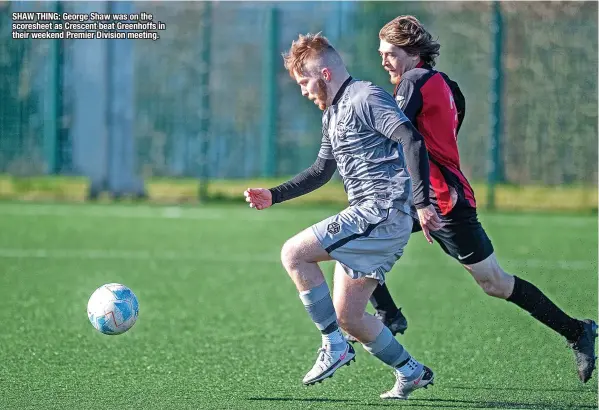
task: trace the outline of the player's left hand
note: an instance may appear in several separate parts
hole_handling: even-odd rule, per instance
[[[419,220],[424,235],[428,242],[432,244],[433,240],[430,234],[430,231],[435,231],[443,228],[444,224],[441,220],[432,204],[424,208],[417,209]]]
[[[246,202],[248,202],[250,207],[259,210],[266,209],[272,205],[272,196],[271,192],[267,189],[261,188],[248,188],[244,193],[245,198]]]

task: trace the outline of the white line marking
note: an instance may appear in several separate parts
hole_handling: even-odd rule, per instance
[[[167,218],[204,219],[222,219],[229,216],[229,213],[212,209],[188,209],[177,207],[158,207],[154,208],[141,206],[137,207],[107,206],[53,206],[43,205],[33,206],[29,205],[20,207],[11,205],[9,206],[0,206],[0,217],[9,216],[35,217],[40,216],[71,217],[91,217],[114,218]]]
[[[280,263],[279,255],[275,253],[271,254],[266,253],[228,254],[201,254],[197,252],[173,251],[129,250],[89,249],[34,249],[0,248],[0,258],[31,259],[84,259],[107,260],[140,260],[144,261],[161,260],[189,260],[220,263],[227,262],[244,263],[249,262]],[[560,270],[597,272],[597,260],[559,260],[555,261],[540,259],[519,259],[506,259],[502,262],[508,267],[556,269]],[[419,260],[409,259],[400,260],[396,265],[400,271],[402,266],[433,266],[439,268],[446,266],[457,265],[457,261],[447,258],[442,262],[437,262],[424,258]]]
[[[271,255],[263,254],[232,255],[226,254],[221,255],[215,254],[201,254],[197,252],[167,251],[133,250],[85,249],[20,249],[0,248],[0,258],[19,258],[62,259],[73,259],[138,260],[150,261],[155,260],[192,260],[209,262],[213,261],[218,262],[228,261],[243,262],[247,261],[272,262],[280,263],[279,257],[276,253]]]
[[[60,204],[0,204],[0,218],[8,216],[33,217],[44,216],[69,217],[133,218],[200,220],[220,220],[224,219],[270,221],[290,220],[289,211],[294,215],[290,218],[296,219],[300,216],[310,220],[317,218],[319,213],[311,209],[294,208],[284,212],[283,206],[275,210],[258,211],[247,209],[243,203],[236,207],[230,206],[220,209],[213,207],[206,208],[202,206],[194,207],[133,205],[129,206],[85,204],[76,205]],[[483,225],[497,224],[501,226],[524,227],[535,226],[545,220],[550,221],[542,223],[554,226],[582,227],[597,228],[597,216],[569,216],[547,215],[487,214],[483,213],[480,218]],[[341,205],[339,208],[330,207],[329,211],[323,210],[322,219],[342,209]]]
[[[99,218],[152,219],[210,220],[269,221],[287,221],[296,219],[301,216],[308,220],[319,221],[318,217],[314,218],[314,212],[294,209],[290,211],[293,215],[290,219],[289,212],[271,211],[261,211],[251,210],[242,205],[238,208],[229,208],[221,209],[197,207],[198,208],[175,207],[122,206],[112,205],[103,206],[93,205],[70,206],[34,205],[19,206],[13,205],[0,205],[0,219],[8,217],[29,217],[34,218],[38,217]],[[321,219],[336,212],[334,210],[328,213],[323,213]]]

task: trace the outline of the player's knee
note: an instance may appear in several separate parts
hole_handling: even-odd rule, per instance
[[[293,237],[285,242],[281,250],[281,261],[283,265],[288,272],[294,271],[300,263],[300,254],[299,249]]]
[[[495,283],[491,280],[483,279],[485,280],[481,280],[477,281],[480,286],[485,293],[490,296],[495,297],[501,297],[501,295],[500,288],[497,287]]]
[[[506,299],[511,294],[513,285],[513,280],[512,276],[506,273],[499,265],[494,255],[492,255],[483,261],[472,265],[465,265],[464,267],[468,270],[485,293],[490,296]]]
[[[486,294],[490,296],[505,299],[511,294],[510,283],[510,275],[506,273],[498,266],[497,266],[485,275],[482,275],[476,280]]]

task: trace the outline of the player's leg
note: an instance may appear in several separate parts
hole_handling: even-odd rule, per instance
[[[393,335],[396,335],[397,333],[404,334],[407,329],[408,325],[407,319],[403,313],[401,308],[398,308],[392,297],[386,284],[384,283],[378,285],[370,298],[370,302],[376,311],[376,317],[384,323],[389,328]]]
[[[483,261],[469,265],[464,265],[465,269],[470,272],[473,277],[481,287],[488,295],[507,300],[529,313],[537,320],[566,338],[568,345],[574,350],[579,379],[585,383],[591,378],[595,365],[595,339],[597,335],[597,325],[592,319],[578,320],[571,317],[562,310],[533,284],[517,276],[510,275],[501,268],[494,254],[492,254]]]
[[[491,242],[479,221],[474,209],[451,212],[449,221],[441,231],[435,232],[436,238],[445,251],[460,262],[464,267],[470,273],[486,294],[509,301],[528,312],[537,320],[565,337],[569,345],[573,348],[577,365],[579,378],[584,382],[589,380],[595,367],[595,352],[594,341],[597,335],[597,326],[595,322],[589,319],[581,321],[571,317],[564,312],[533,284],[517,276],[512,275],[504,271],[500,266],[494,254],[494,250]]]
[[[398,308],[392,297],[386,284],[382,283],[377,286],[369,300],[376,311],[375,316],[387,326],[393,335],[404,334],[407,329],[408,325],[407,319],[403,313],[401,308]],[[411,233],[420,232],[421,230],[418,220],[414,219]],[[351,335],[346,335],[346,339],[351,343],[359,341]],[[435,233],[430,232],[434,237]]]
[[[282,263],[296,286],[301,300],[310,317],[322,334],[322,346],[318,352],[318,357],[314,366],[305,376],[303,382],[307,384],[314,384],[333,374],[340,367],[348,363],[355,355],[353,348],[345,340],[338,327],[336,314],[330,292],[318,262],[330,260],[330,256],[322,247],[312,229],[307,229],[285,242],[281,252]]]
[[[354,279],[348,276],[342,264],[338,262],[335,264],[334,277],[333,298],[335,309],[337,313],[339,326],[345,331],[354,336],[362,343],[372,342],[385,326],[382,322],[372,315],[366,313],[365,309],[368,301],[374,289],[379,283],[377,280],[366,277],[362,277]]]
[[[384,319],[388,317],[392,317],[396,316],[399,310],[388,289],[387,285],[384,283],[382,284],[378,284],[374,290],[369,300],[381,319]]]
[[[494,254],[492,254],[481,262],[463,266],[470,273],[486,294],[509,301],[530,313],[533,317],[539,321],[571,341],[577,340],[583,332],[583,323],[567,315],[533,284],[525,280],[507,273],[500,266]]]
[[[358,232],[338,242],[339,246],[329,246],[331,256],[338,261],[335,271],[334,301],[340,322],[346,331],[359,339],[367,351],[394,369],[397,381],[393,389],[380,397],[392,399],[405,399],[414,390],[432,383],[434,376],[431,370],[414,360],[381,321],[365,311],[366,305],[377,283],[384,282],[386,273],[390,271],[402,254],[403,250],[409,239],[413,222],[410,216],[395,209],[362,208],[357,206],[353,216]]]
[[[407,329],[408,325],[406,317],[402,313],[401,308],[398,308],[390,293],[386,284],[382,283],[377,286],[373,292],[370,301],[376,311],[376,315],[391,331],[395,335],[398,333],[403,334]],[[421,228],[417,219],[413,219],[412,233],[421,232]],[[434,231],[430,233],[434,235]]]
[[[383,323],[391,332],[394,336],[399,333],[404,334],[408,326],[408,322],[401,309],[396,306],[386,284],[383,283],[378,285],[375,289],[372,296],[370,297],[370,301],[376,311],[375,317]],[[346,338],[348,342],[353,343],[359,342],[356,338],[350,334],[346,334]]]
[[[366,257],[362,258],[354,256],[354,244],[358,239],[369,235],[374,228],[385,221],[388,216],[388,211],[364,209],[358,206],[352,206],[339,213],[316,224],[311,227],[312,236],[308,235],[314,246],[320,248],[319,260],[325,260],[325,253],[327,258],[333,258],[342,262],[347,258],[353,258],[358,267],[370,263],[370,259]],[[323,339],[323,347],[319,351],[319,356],[314,366],[305,376],[304,383],[309,385],[319,382],[332,375],[336,369],[352,360],[355,354],[353,348],[344,339],[337,326],[336,316],[334,316],[334,338],[329,342]],[[334,312],[332,302],[326,283],[319,269],[319,275],[311,275],[311,277],[319,277],[318,281],[305,284],[295,271],[303,270],[286,266],[297,286],[305,306],[310,311],[321,304],[321,297],[326,294],[326,307]],[[324,339],[329,330],[328,323],[333,323],[333,315],[323,323],[316,323],[323,334]],[[317,286],[322,283],[321,288],[310,289],[309,295],[304,293],[309,286]],[[295,253],[300,253],[301,246],[292,246],[297,249]],[[378,253],[370,251],[374,256]]]
[[[393,336],[389,329],[377,318],[365,312],[368,300],[379,281],[370,277],[361,277],[354,279],[347,272],[351,272],[353,277],[357,276],[355,272],[339,263],[335,265],[334,282],[334,303],[340,325],[344,330],[358,339],[366,350],[381,361],[394,369],[397,381],[393,389],[380,396],[386,399],[406,399],[411,392],[418,388],[425,387],[433,383],[434,377],[433,372],[427,367],[415,360],[409,353]]]
[[[332,259],[324,249],[310,228],[308,228],[286,241],[281,250],[281,260],[287,272],[296,286],[298,292],[304,292],[310,289],[317,287],[325,282],[324,276],[317,262],[328,261]]]

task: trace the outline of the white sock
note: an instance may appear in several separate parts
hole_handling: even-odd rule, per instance
[[[345,348],[346,341],[343,335],[340,330],[341,329],[337,329],[332,332],[328,334],[322,334],[322,342],[323,346],[327,346],[328,350],[337,351],[344,350]]]
[[[404,376],[408,380],[415,378],[421,373],[423,369],[423,365],[411,357],[410,358],[407,363],[400,367],[396,368],[397,371]]]

